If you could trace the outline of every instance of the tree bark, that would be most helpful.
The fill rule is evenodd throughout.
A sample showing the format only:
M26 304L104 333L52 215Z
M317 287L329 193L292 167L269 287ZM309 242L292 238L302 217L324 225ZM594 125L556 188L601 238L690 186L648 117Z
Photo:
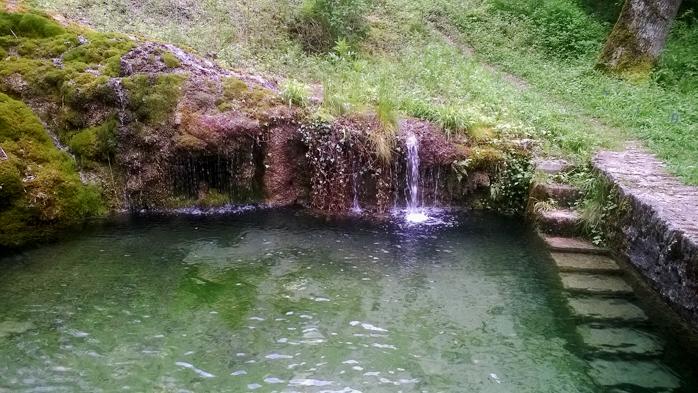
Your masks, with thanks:
M682 0L625 0L620 16L608 38L597 62L597 67L610 73L628 77L641 78L648 76L665 46L671 25L677 14Z

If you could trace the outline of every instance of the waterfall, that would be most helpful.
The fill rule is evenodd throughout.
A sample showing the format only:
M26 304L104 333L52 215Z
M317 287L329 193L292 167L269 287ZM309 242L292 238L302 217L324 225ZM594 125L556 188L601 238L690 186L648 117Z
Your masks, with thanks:
M358 194L359 187L358 182L358 174L355 168L353 171L353 182L352 186L353 198L352 207L351 211L355 214L359 214L362 213L362 209L360 206Z
M411 133L406 137L407 157L407 177L408 193L407 206L405 218L408 222L416 223L420 223L428 220L429 218L425 213L421 205L419 196L420 174L419 147L419 141L415 135Z

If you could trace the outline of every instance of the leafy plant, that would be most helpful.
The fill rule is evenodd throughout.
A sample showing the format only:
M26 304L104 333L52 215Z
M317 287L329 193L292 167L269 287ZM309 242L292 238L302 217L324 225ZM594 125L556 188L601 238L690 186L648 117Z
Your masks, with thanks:
M308 105L310 93L308 87L304 84L294 80L286 80L281 87L281 94L284 101L288 103L288 105L295 105L300 107L304 107Z

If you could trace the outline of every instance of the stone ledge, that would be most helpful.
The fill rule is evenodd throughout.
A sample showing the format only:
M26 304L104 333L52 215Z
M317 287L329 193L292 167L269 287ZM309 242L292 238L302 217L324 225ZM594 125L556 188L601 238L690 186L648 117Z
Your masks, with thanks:
M613 223L612 243L613 249L626 258L669 305L694 326L698 329L698 187L687 186L678 179L668 173L664 165L653 155L640 148L632 146L621 152L600 152L593 160L594 167L609 181L618 187L620 202L624 207L617 221Z

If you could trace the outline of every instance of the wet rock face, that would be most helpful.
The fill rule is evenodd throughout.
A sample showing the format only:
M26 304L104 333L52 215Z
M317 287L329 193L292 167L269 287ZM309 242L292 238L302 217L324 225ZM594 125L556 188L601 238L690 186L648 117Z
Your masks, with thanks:
M168 44L135 41L129 37L69 31L72 38L56 48L47 41L36 42L36 52L5 58L0 88L21 98L44 123L56 147L73 155L80 180L99 189L98 203L111 210L137 210L219 206L231 203L266 203L274 206L303 205L327 214L347 214L357 205L368 215L383 215L396 206L404 205L408 198L406 135L411 135L419 141L419 199L424 205L470 206L473 195L480 194L485 201L491 196L490 190L497 188L506 200L512 187L502 178L515 176L505 166L509 152L523 148L497 145L492 138L475 142L462 135L448 138L440 126L410 117L386 128L373 113L355 113L320 122L315 121L311 109L289 106L280 96L277 82L253 74L225 69L215 63ZM32 38L14 37L16 46Z
M649 153L636 148L630 148L623 152L602 152L594 160L595 167L618 188L620 203L620 214L614 226L613 247L627 258L674 309L695 327L698 327L698 188L685 185L665 171L662 163Z

